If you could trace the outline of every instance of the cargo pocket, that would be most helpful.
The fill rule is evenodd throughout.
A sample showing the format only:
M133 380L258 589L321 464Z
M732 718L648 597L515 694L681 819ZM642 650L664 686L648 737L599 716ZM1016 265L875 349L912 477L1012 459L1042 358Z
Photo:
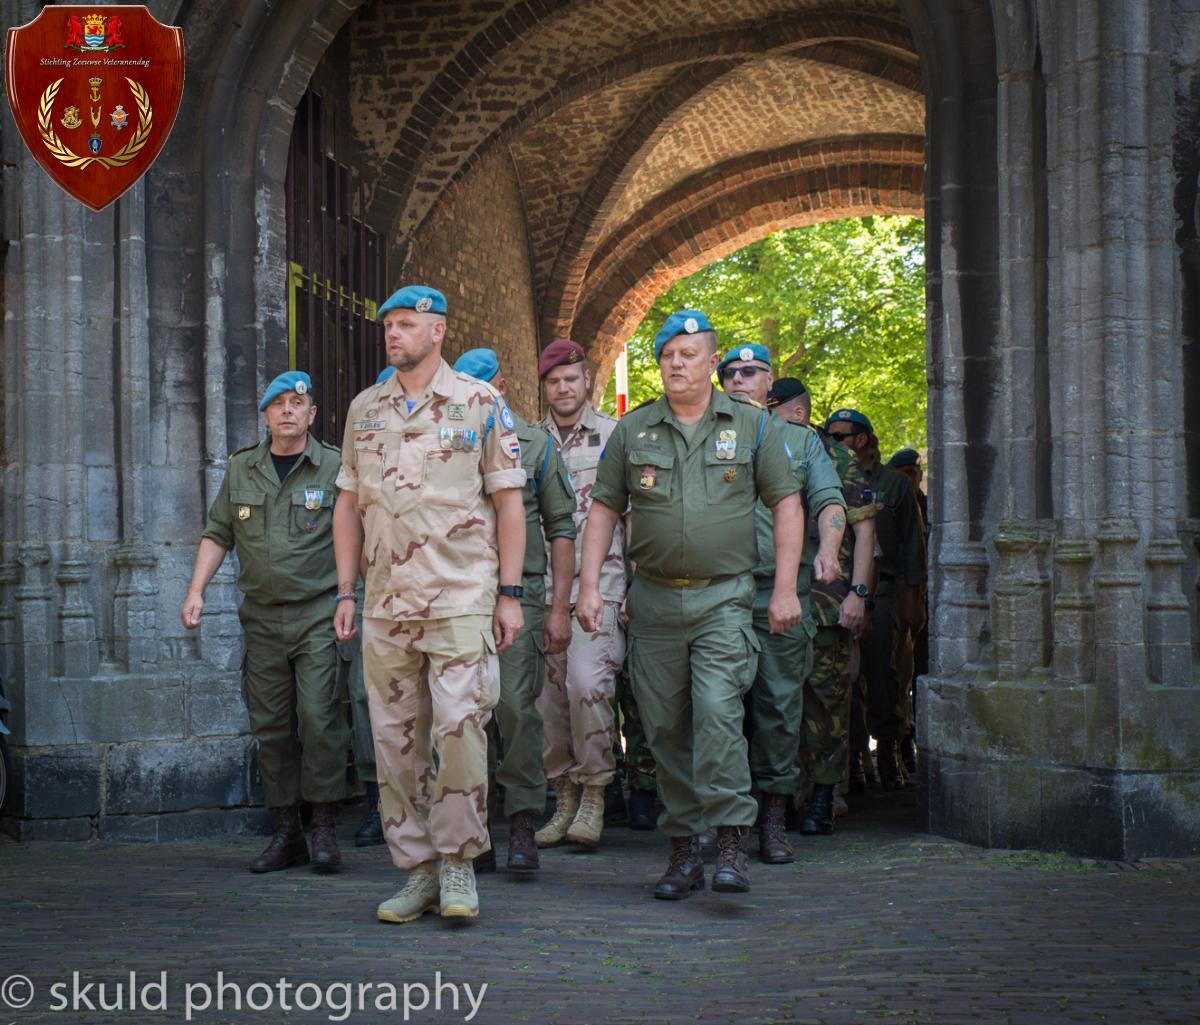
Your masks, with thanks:
M478 708L483 711L489 711L495 708L498 703L500 695L500 683L499 660L496 650L496 643L492 632L488 629L481 632L485 653L476 666L475 700Z
M752 623L747 622L740 625L745 645L745 666L742 677L742 682L739 687L739 692L743 697L753 684L757 674L757 669L761 645L758 637L754 630Z

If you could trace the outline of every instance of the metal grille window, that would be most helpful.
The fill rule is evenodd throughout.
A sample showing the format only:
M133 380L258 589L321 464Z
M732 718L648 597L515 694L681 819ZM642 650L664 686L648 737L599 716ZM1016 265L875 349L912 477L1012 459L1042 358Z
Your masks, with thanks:
M290 145L286 184L287 214L289 368L307 371L312 378L320 412L313 428L319 439L340 446L346 411L354 395L373 382L386 361L382 333L376 321L377 301L387 283L385 241L362 220L365 203L361 178L340 150L336 105L325 103L319 93L306 91L298 107Z

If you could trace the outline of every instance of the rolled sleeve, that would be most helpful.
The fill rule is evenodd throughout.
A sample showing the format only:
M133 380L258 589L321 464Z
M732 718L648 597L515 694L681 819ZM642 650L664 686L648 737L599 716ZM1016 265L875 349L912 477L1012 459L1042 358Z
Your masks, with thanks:
M768 417L763 424L763 433L755 458L755 483L759 496L765 505L771 508L790 495L799 493L800 486L792 470L783 438L767 413L761 414Z
M614 430L601 454L596 477L591 494L592 501L597 501L618 513L622 513L629 508L629 494L626 478L624 428L626 421L621 421Z
M234 548L234 535L232 525L232 508L229 501L228 478L226 477L222 482L221 488L209 511L202 537L210 539L227 550Z
M335 482L338 489L358 493L358 481L354 440L355 407L352 405L347 415L341 451L341 465Z
M519 467L513 469L495 471L483 474L484 490L489 495L501 490L509 489L522 488L527 480L525 470Z
M810 466L806 486L806 497L811 516L818 516L827 506L836 505L845 508L846 504L842 491L842 485L838 474L822 443L815 433L809 435L808 450Z

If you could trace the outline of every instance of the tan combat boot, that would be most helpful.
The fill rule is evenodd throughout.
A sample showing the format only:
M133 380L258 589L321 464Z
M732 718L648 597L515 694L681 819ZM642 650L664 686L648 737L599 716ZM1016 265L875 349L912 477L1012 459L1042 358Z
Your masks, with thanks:
M604 822L605 786L585 785L578 809L566 834L567 840L590 848L598 847Z
M478 915L479 905L472 859L449 855L443 855L439 874L440 892L440 913L442 917L453 918L461 917L472 918Z
M539 830L535 833L534 839L539 848L551 847L562 843L565 838L579 806L579 788L564 775L549 781L556 795L555 811L550 820Z
M391 898L380 904L377 909L377 919L392 923L405 923L419 918L428 911L439 911L439 891L438 862L434 860L416 866L411 870L405 887Z

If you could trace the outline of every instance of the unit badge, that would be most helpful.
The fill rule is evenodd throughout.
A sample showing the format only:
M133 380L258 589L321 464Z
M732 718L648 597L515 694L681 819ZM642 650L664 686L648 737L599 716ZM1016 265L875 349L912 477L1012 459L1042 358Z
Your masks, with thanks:
M656 485L657 475L657 468L652 466L645 466L642 470L639 483L642 490L651 490Z
M18 131L33 157L62 190L94 210L101 210L141 178L160 152L169 135L181 102L184 73L183 30L159 23L144 6L99 7L57 4L45 6L33 21L7 34L6 79L8 98ZM82 127L84 107L93 130L82 149L57 133Z
M447 413L448 419L461 421L465 420L466 408L465 404L457 403L449 403L447 407Z
M251 514L251 506L243 504L239 505L237 513L238 519L244 521L249 519Z

